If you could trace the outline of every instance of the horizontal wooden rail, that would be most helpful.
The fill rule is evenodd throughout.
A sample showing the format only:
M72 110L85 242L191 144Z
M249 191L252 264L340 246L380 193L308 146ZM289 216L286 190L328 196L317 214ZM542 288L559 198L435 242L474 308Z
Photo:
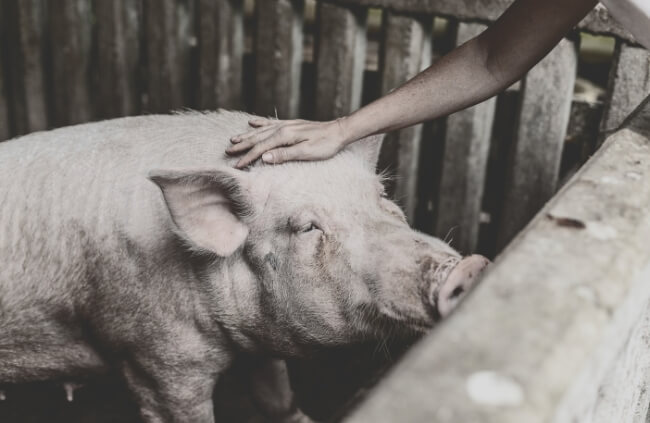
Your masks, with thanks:
M618 132L609 137L597 153L542 210L496 261L482 283L453 316L411 350L359 408L348 418L348 422L393 422L397 421L514 423L525 422L646 422L650 397L650 286L650 212L650 97Z
M448 16L462 20L475 20L487 22L496 20L514 0L492 0L488 1L482 0L413 0L324 0L324 1L348 5L383 8L403 13L430 14ZM603 6L599 5L578 25L579 29L598 34L615 36L631 42L636 42L632 34L620 27Z

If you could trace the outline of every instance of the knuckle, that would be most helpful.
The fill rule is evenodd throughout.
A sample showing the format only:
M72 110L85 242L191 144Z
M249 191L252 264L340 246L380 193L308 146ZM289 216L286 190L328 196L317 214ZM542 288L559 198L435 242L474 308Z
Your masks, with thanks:
M275 152L274 157L277 156L277 159L280 161L285 161L289 159L289 155L287 151L287 149L280 149Z
M277 132L277 135L282 138L285 138L289 136L291 132L291 130L290 128L286 126L283 126L279 128Z

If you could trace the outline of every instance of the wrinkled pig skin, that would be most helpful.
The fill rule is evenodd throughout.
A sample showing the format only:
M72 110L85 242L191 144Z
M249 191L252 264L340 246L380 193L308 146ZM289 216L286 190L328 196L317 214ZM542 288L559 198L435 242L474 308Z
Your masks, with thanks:
M259 164L246 171L235 170L223 153L232 135L246 131L250 114L222 112L124 118L36 133L0 144L0 384L43 380L74 380L114 370L122 375L146 422L214 422L211 395L216 381L238 356L266 357L274 360L256 367L263 376L251 385L271 421L308 421L291 399L279 359L298 356L323 348L392 337L413 338L440 319L435 304L431 304L459 255L442 241L411 231L398 207L383 196L382 184L374 171L380 138L362 140L328 161L267 166ZM277 386L278 398L265 399L264 383Z

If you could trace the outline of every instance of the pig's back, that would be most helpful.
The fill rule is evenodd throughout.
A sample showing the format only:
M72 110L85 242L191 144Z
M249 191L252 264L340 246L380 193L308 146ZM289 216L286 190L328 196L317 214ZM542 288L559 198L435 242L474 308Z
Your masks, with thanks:
M16 299L24 296L33 299L55 291L74 289L68 285L86 277L92 253L108 254L126 239L145 248L155 245L166 233L164 227L169 221L159 190L146 176L154 169L203 167L211 168L226 164L224 152L231 135L244 131L249 115L235 112L218 112L208 114L192 113L124 118L36 133L0 144L0 297ZM0 307L6 309L9 305L4 303Z

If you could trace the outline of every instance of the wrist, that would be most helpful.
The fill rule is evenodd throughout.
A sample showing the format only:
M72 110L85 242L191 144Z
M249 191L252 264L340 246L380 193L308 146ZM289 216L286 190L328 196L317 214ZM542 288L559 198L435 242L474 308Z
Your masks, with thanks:
M337 118L334 122L337 128L342 148L343 147L363 137L363 135L356 134L354 128L353 123L354 123L350 116L342 116L344 117Z

